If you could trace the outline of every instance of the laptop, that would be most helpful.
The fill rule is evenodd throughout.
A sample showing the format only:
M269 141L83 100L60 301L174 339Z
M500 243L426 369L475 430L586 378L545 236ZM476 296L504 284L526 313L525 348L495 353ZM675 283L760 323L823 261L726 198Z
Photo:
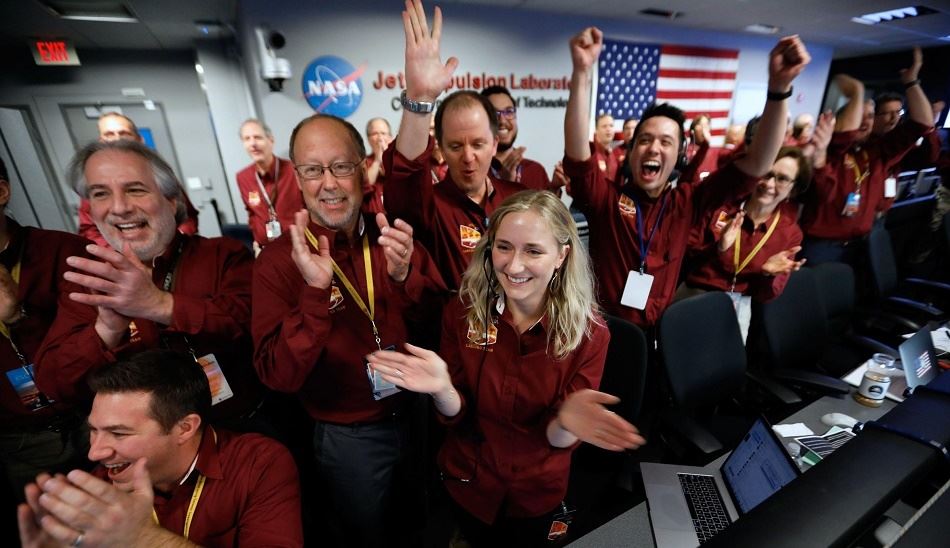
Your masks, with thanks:
M902 394L905 398L918 386L927 384L937 376L939 370L933 340L931 335L932 325L927 325L899 346L900 360L898 367L903 368L906 385L906 390L902 390Z
M720 468L647 463L640 464L655 542L659 548L676 547L696 547L712 537L798 476L800 471L778 437L764 418L759 418L724 462Z

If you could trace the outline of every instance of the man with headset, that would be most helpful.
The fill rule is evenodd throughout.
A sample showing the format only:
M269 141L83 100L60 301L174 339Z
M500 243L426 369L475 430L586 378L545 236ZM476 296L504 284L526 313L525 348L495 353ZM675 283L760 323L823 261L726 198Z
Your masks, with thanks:
M786 99L792 95L792 82L811 59L802 42L795 36L781 39L769 56L769 91L757 138L744 156L698 183L671 186L672 171L684 168L684 116L681 110L668 104L655 105L644 112L636 128L627 158L631 177L617 186L607 184L604 174L595 162L592 148L587 139L592 68L600 53L603 43L602 31L588 27L570 42L573 65L570 94L565 121L565 172L570 177L576 206L584 212L590 227L590 250L598 277L601 303L605 311L646 327L654 326L673 298L693 221L704 209L721 204L726 197L751 193L756 181L769 170L784 139L787 112Z

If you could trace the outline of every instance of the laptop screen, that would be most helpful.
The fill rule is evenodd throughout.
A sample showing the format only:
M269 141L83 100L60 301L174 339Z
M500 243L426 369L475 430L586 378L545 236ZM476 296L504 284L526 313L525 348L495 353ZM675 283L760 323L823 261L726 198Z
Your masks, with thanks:
M920 385L927 385L937 374L935 354L929 326L926 326L900 345L899 350L902 364L907 382L907 386L912 389Z
M740 513L745 514L798 476L798 470L766 422L760 417L721 467L721 475L731 493Z

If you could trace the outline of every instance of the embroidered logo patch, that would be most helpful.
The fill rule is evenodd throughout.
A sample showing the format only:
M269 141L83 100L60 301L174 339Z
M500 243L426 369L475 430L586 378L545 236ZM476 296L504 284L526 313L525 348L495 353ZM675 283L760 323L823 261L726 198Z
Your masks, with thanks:
M492 349L485 347L495 344L497 340L497 327L493 324L489 324L487 332L487 342L486 339L486 333L484 329L477 329L473 326L469 325L467 336L468 342L466 345L467 348L478 349L482 349L492 351Z
M338 287L334 283L331 287L329 307L329 310L333 310L343 302L343 297L342 293Z
M624 194L621 194L618 203L618 207L621 215L636 219L636 208L635 204L631 198Z
M247 201L250 206L254 207L258 206L261 202L260 196L259 192L255 191L249 191L247 197Z
M718 213L717 218L714 224L713 231L717 238L718 238L724 228L728 225L732 218L725 210L720 210Z
M475 249L481 237L480 231L474 225L459 225L460 235L460 244L463 249Z

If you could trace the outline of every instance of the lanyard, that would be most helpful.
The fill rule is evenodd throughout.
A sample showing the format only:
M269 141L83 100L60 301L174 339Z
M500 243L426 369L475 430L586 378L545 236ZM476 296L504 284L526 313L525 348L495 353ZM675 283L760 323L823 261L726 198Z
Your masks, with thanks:
M643 219L639 199L632 197L636 207L637 230L639 248L641 252L640 269L641 274L645 273L647 257L651 243L656 232L662 221L670 193L665 193L656 221L645 243L643 239Z
M273 203L277 198L277 193L279 189L278 183L279 179L279 159L275 157L274 159L275 165L274 179L275 183L275 187L274 198L272 199L264 186L261 178L256 169L254 171L257 184L266 203L271 220L276 219L276 211Z
M369 305L366 304L353 285L332 258L330 259L333 270L357 305L370 321L377 346L381 351L381 340L374 319L375 309L374 288L371 257L368 235L364 233L362 240L362 246L364 262L364 267L368 296ZM305 234L308 240L315 249L319 251L319 241L307 227Z
M860 193L860 189L863 182L868 176L870 171L870 163L866 151L860 151L864 162L866 166L862 174L855 156L848 154L848 156L852 159L855 178L855 183L856 187L855 192L856 194Z
M162 289L166 292L171 291L173 284L175 272L177 268L177 264L183 250L184 244L184 239L179 244L175 253L170 259L170 266L164 277Z
M206 481L206 478L203 474L199 474L189 505L186 512L183 536L187 539L189 536L190 530L196 509ZM156 525L160 525L157 513L153 506L152 513L152 518ZM217 441L217 433L212 429L211 431L216 443Z
M741 228L739 233L736 238L734 246L734 264L735 272L733 278L731 291L735 291L736 279L740 272L746 268L751 261L759 252L771 236L779 221L781 212L777 210L774 218L771 224L762 238L756 245L745 259L740 262L740 246L742 237Z

